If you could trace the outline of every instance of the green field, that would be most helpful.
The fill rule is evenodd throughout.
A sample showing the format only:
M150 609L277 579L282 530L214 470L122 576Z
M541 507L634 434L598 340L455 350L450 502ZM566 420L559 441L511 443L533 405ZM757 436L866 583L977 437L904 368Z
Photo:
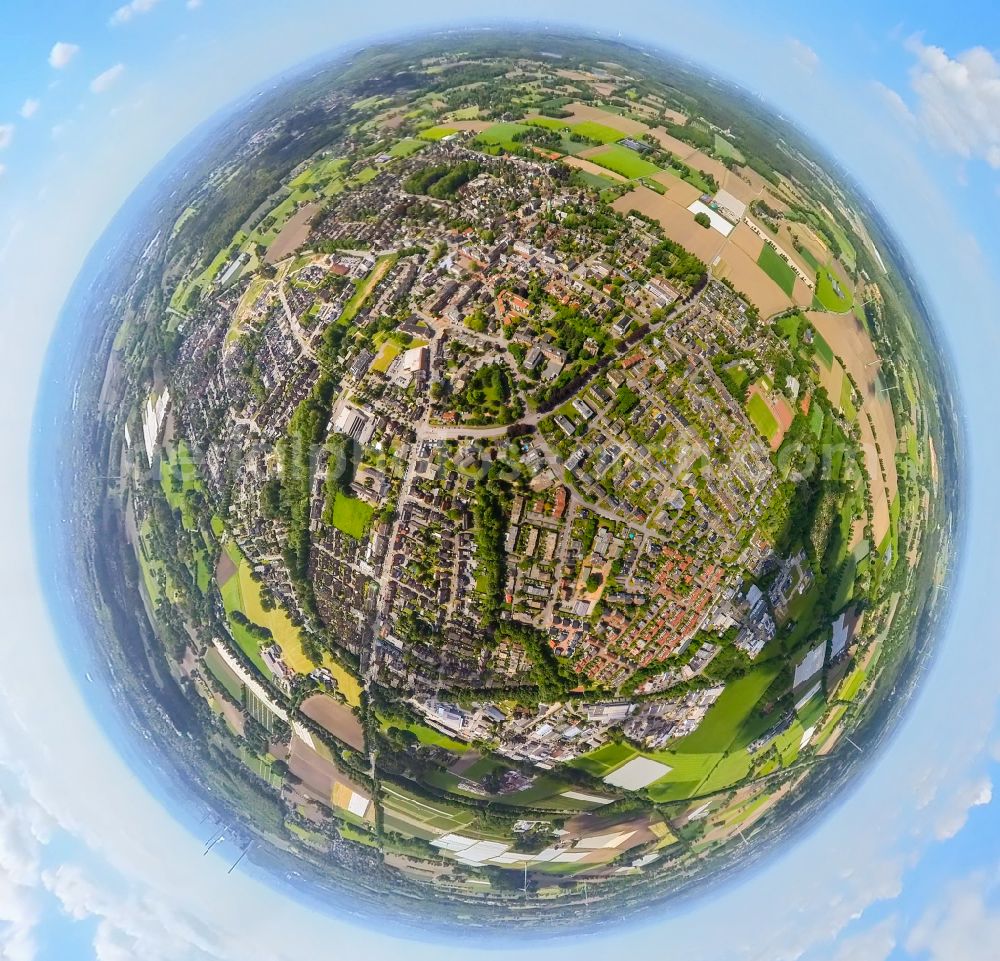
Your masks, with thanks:
M588 156L591 162L631 179L642 177L650 177L663 172L654 164L646 160L636 151L618 144L612 144Z
M243 682L234 674L214 647L209 647L204 656L205 666L209 671L230 695L235 700L242 704L244 692Z
M842 285L837 277L826 267L822 267L818 270L815 297L815 302L822 308L832 312L841 313L849 311L853 303L853 298L850 290ZM836 290L839 285L840 293Z
M522 144L514 139L514 135L531 130L528 125L517 123L498 123L479 133L475 139L476 143L491 146L498 146L510 151L516 150Z
M810 430L817 439L822 435L823 425L825 417L823 410L818 404L813 404L809 413L809 422Z
M796 250L806 263L806 265L814 271L818 271L820 264L818 260L808 248L803 245Z
M788 296L792 295L796 278L795 272L792 268L776 251L771 245L765 243L758 257L757 264Z
M764 400L759 394L754 393L750 397L747 406L747 415L763 436L770 440L776 435L779 429L779 424Z
M862 668L858 667L844 680L836 695L838 700L849 701L853 700L857 696L866 677L866 671Z
M817 356L828 369L832 366L834 359L834 354L832 349L819 332L814 329L814 334L813 345Z
M572 132L592 140L607 144L614 143L628 135L624 132L613 127L593 121L583 121L572 126Z
M637 751L628 745L611 742L588 754L580 756L572 762L572 766L580 768L597 777L603 778L629 760L637 756Z
M340 326L348 326L363 306L374 289L383 278L395 262L398 255L394 254L386 254L379 258L371 272L358 284L355 292L346 304L336 323Z
M444 125L438 125L423 129L419 132L418 137L424 140L431 141L437 141L459 132L457 128L451 127Z
M524 122L529 125L538 126L558 132L568 128L568 125L565 119L543 116L534 116L526 119Z
M419 139L413 138L408 138L397 142L389 149L388 154L393 157L406 157L424 148L427 145Z
M400 718L377 716L383 730L393 727L412 732L422 744L443 748L454 753L463 754L470 750L470 745L454 739L426 725L416 722L406 721Z
M845 376L842 381L841 394L839 401L839 405L846 418L851 422L856 421L858 414L852 401L853 390L850 380Z
M193 530L197 525L188 505L185 495L188 491L197 491L202 489L202 484L186 441L181 440L175 449L163 448L160 466L160 481L166 498L172 510L181 510L183 527L188 530Z
M716 155L722 158L730 158L740 163L745 163L745 157L737 148L722 136L716 133L714 147Z
M349 496L338 491L334 502L332 520L333 526L355 539L359 539L364 535L375 509L361 499Z
M575 170L573 174L574 178L587 185L595 188L599 190L614 186L616 182L610 178L580 170Z
M671 753L720 753L726 751L733 743L745 722L778 673L778 668L770 664L762 664L744 676L729 682L725 690L706 715L704 720L694 732L678 741Z

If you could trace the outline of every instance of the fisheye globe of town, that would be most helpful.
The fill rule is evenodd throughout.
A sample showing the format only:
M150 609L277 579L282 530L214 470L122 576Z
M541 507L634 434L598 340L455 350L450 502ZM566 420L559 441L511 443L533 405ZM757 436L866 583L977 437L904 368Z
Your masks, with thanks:
M931 637L952 524L947 482L954 468L940 355L902 256L871 203L813 145L748 94L656 53L584 37L491 32L425 37L370 48L280 82L215 123L146 206L136 243L121 249L77 391L99 419L76 420L75 534L103 620L99 637L118 698L148 747L253 861L343 909L429 924L532 930L624 918L732 872L777 847L836 797L893 727Z

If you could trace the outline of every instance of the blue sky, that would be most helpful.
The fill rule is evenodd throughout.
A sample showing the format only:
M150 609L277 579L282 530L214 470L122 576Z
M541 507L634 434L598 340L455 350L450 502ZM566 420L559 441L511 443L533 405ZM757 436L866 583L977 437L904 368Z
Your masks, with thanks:
M965 562L953 585L954 614L929 676L903 727L868 776L812 831L756 872L649 925L617 929L613 941L564 942L502 955L580 961L614 952L692 961L984 961L1000 957L1000 806L992 801L1000 756L996 537L1000 523L993 479L998 473L996 370L1000 260L1000 71L1000 15L986 2L793 4L768 0L754 4L632 2L627 18L604 2L554 0L544 6L550 20L635 35L691 57L751 88L821 141L865 185L904 242L954 355L969 433L970 521ZM0 961L126 961L218 961L320 957L451 961L492 954L467 946L413 944L312 913L240 871L227 877L225 856L202 858L202 842L169 816L119 756L83 698L61 655L39 590L27 511L30 417L44 352L59 309L85 255L109 219L148 170L197 123L279 70L340 44L422 25L455 25L456 6L432 0L420 4L245 0L135 0L124 9L114 2L5 0L0 45L0 348L7 362L0 384L0 528L8 538L0 562L4 623L0 708ZM537 17L534 2L464 4L463 17Z

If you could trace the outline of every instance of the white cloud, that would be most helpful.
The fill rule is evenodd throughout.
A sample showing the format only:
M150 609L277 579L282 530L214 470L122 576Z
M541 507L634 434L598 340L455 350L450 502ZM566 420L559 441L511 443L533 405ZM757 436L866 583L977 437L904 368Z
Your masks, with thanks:
M812 73L817 69L820 64L820 57L812 48L797 38L791 37L787 39L787 45L794 63L807 73Z
M902 96L895 90L876 80L872 85L876 93L891 112L907 125L914 125L916 120Z
M186 6L188 10L197 10L202 6L203 0L186 0Z
M986 904L985 896L991 887L989 880L981 875L974 875L953 885L937 898L912 929L905 944L906 950L924 961L977 961L994 956L990 947L1000 945L1000 915Z
M75 44L60 41L55 43L50 52L48 60L50 66L56 69L62 69L69 65L69 64L80 51L80 47Z
M49 821L34 804L18 805L0 790L0 958L4 961L33 961L35 954L35 928L40 918L39 890L42 846L49 838Z
M15 129L14 125L10 123L3 124L0 124L0 150L6 149L12 143Z
M34 116L40 106L40 100L28 97L23 103L19 111L21 117L25 119L29 119Z
M994 169L1000 169L1000 64L991 52L982 47L975 47L951 57L942 48L924 44L920 37L914 36L906 40L906 47L916 58L910 73L910 83L917 100L912 112L927 139L941 149L967 159L976 158L984 160Z
M859 933L843 938L829 961L886 961L895 949L897 921L895 917L891 917Z
M161 0L130 0L130 2L124 4L115 10L109 21L112 26L116 26L124 24L132 20L135 16L147 13L154 9Z
M125 70L125 66L121 63L117 63L97 76L90 82L90 91L98 95L108 90L118 81Z
M6 166L2 164L0 164L0 177L4 176L6 172Z
M940 841L947 840L957 835L966 824L970 812L973 808L990 804L992 800L992 783L988 777L983 776L966 782L954 793L938 816L934 826L934 837Z
M55 869L44 873L42 879L45 886L59 901L64 912L75 921L96 920L94 950L96 961L133 961L136 957L148 961L169 961L181 957L195 961L223 958L225 954L211 937L201 932L182 916L169 910L158 901L131 892L119 894L96 882L78 865L64 863Z

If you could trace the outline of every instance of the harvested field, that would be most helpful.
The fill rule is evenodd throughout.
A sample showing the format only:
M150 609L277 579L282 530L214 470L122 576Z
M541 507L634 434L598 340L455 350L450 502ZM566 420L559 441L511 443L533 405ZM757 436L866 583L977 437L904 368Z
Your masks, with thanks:
M686 162L689 155L695 151L695 148L681 140L672 136L664 128L657 127L652 129L652 133L664 149Z
M862 402L857 423L860 429L866 468L872 480L875 542L879 544L889 529L889 505L896 496L898 488L895 458L898 443L889 395L879 393L878 358L867 331L853 314L833 315L823 312L810 311L806 315L852 375L862 395ZM875 446L876 437L882 452L882 462L886 471L886 482L882 481L880 464ZM871 414L875 432L871 430L865 411ZM831 398L840 398L840 392L834 393L827 388ZM839 363L833 366L839 370Z
M567 165L578 169L586 173L611 179L620 182L627 182L626 178L606 168L597 165L592 162L577 156L567 156L562 159Z
M224 586L237 572L236 564L227 552L222 551L219 558L216 568L215 576L217 582L220 587Z
M298 209L285 224L268 248L265 257L265 263L272 264L279 262L296 250L307 241L311 229L309 222L313 216L320 208L317 204L309 203Z
M725 238L716 231L705 229L696 223L690 211L673 199L674 191L669 189L667 195L661 195L646 187L640 186L615 200L612 206L617 210L626 214L633 209L660 222L669 237L682 245L710 265L726 244ZM679 189L676 196L681 197Z
M641 135L649 131L649 127L638 121L589 105L578 102L566 104L566 110L571 111L571 116L563 118L566 124L572 126L579 123L594 123L613 128L622 132L622 136Z
M369 797L368 791L349 779L337 769L333 762L305 743L297 736L292 736L288 760L289 768L301 781L300 789L303 795L320 802L327 807L331 806L334 790L339 787L341 791L345 788L364 797Z
M671 171L664 171L651 178L666 187L673 202L686 209L701 196L700 190L682 179Z
M755 258L751 258L744 250L732 243L726 244L719 263L712 268L715 276L728 279L736 288L747 296L757 306L762 317L768 317L793 305L791 299L758 265Z
M350 708L326 694L318 694L305 699L301 706L303 713L341 741L360 751L364 751L364 739L362 725Z
M746 253L752 259L756 262L764 246L764 240L754 233L746 223L739 223L730 236L730 241Z

